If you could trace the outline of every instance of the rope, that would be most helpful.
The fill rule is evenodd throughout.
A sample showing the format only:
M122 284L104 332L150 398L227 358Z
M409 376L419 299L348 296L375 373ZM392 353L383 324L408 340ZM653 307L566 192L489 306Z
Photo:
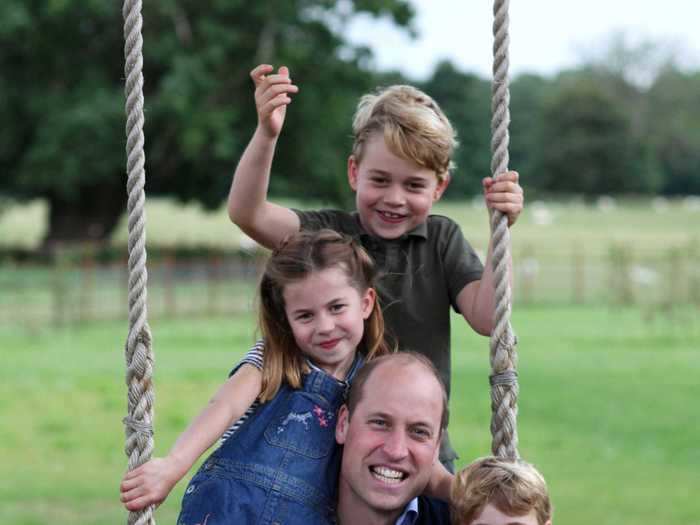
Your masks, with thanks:
M491 422L492 454L502 457L519 458L516 420L518 388L516 368L517 361L516 340L510 324L511 304L511 295L509 269L510 251L510 238L507 216L496 210L490 212L492 244L492 256L496 304L494 319L495 326L490 338L491 388L491 398L492 418ZM508 29L509 20L508 13L509 0L495 0L493 9L494 17L493 30L494 38L493 51L494 61L493 65L491 143L492 156L491 169L493 176L507 172L509 159L508 148L509 141L508 126L510 121L509 104L508 69L509 64L508 51L509 38Z
M128 415L124 418L126 439L125 450L128 460L128 469L132 470L150 459L154 447L152 422L154 395L152 381L153 356L151 349L151 335L147 320L147 282L145 234L145 161L143 128L144 120L142 35L141 0L125 0L123 6L125 48L126 106L127 165L128 221L128 277L129 332L125 347L126 369L126 382L128 389ZM151 506L139 512L129 512L128 525L156 524L152 513L155 507Z

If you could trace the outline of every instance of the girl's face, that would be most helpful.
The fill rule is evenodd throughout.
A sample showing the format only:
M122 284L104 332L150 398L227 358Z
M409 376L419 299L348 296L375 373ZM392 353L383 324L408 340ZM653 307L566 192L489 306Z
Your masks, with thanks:
M314 272L303 279L286 285L283 291L285 311L297 345L315 364L338 379L344 379L353 361L357 347L362 340L364 329L364 322L370 315L374 306L376 294L371 288L362 294L351 285L345 272L339 267L332 267L318 272Z

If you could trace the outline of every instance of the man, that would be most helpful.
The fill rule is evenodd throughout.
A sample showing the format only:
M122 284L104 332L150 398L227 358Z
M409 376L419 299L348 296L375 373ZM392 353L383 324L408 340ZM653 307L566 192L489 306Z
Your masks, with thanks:
M447 504L421 495L427 487L434 469L436 473L431 483L433 493L448 494L452 476L438 465L439 443L448 418L446 390L433 365L424 356L409 352L402 352L373 360L364 366L354 379L347 404L340 408L336 430L336 440L344 446L338 493L338 521L340 525L409 525L449 523L449 512Z

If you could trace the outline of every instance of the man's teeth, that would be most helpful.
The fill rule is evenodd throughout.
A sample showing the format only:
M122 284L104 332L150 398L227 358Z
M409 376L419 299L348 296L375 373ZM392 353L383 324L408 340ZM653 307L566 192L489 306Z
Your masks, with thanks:
M398 483L403 480L405 476L402 472L387 468L388 467L374 467L370 469L375 476L383 481L391 483Z

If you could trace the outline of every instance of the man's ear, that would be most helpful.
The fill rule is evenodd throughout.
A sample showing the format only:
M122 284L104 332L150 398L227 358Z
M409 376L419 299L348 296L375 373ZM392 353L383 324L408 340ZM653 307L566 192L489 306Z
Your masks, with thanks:
M443 179L439 180L434 192L433 199L434 203L440 199L450 183L451 177L449 173L446 173Z
M348 157L347 168L348 182L353 191L357 191L358 169L358 164L353 154Z
M337 443L341 445L345 444L349 423L349 413L347 405L343 404L339 410L338 415L335 431L335 435Z

